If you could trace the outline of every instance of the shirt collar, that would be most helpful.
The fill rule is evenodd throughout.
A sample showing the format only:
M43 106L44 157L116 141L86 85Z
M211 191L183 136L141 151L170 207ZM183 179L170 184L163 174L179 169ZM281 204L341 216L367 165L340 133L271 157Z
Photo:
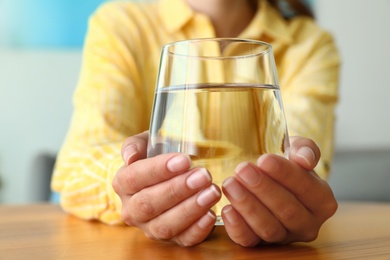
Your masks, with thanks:
M280 15L278 11L271 7L267 1L263 0L259 0L259 8L257 12L249 25L238 37L243 38L260 39L264 33L268 37L270 37L277 41L281 41L287 44L291 42L292 38L288 30L287 21ZM186 23L192 19L195 14L193 10L188 6L184 0L160 0L159 5L159 9L160 15L168 31L172 33L182 28Z
M159 13L165 25L167 30L172 33L182 28L194 15L193 11L187 4L184 0L160 0L159 5Z
M264 35L273 39L277 41L281 41L287 44L291 42L292 38L290 33L288 29L287 21L283 18L277 10L271 6L267 1L263 0L259 0L259 8L257 12L248 27L241 33L240 37L245 38L260 39Z

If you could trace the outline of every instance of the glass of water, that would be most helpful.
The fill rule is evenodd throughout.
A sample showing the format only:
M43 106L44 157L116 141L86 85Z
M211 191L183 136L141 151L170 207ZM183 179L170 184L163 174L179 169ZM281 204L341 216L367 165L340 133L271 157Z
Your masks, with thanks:
M240 162L247 161L255 163L259 156L266 153L284 154L289 144L286 120L284 114L272 48L269 44L260 41L232 38L209 38L207 39L195 39L176 42L165 45L162 50L159 71L156 86L154 103L150 125L150 134L148 148L148 158L162 153L179 152L188 154L192 158L193 167L205 167L210 173L215 184L220 185L228 177L234 175L234 169ZM213 209L217 216L217 225L223 224L221 216L221 209L230 202L224 196Z

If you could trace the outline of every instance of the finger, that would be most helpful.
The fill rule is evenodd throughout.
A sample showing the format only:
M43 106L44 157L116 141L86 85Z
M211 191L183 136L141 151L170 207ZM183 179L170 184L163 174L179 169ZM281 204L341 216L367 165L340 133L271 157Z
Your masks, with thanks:
M290 140L290 147L288 155L289 159L297 163L302 167L309 170L313 170L317 164L321 156L320 150L313 140L301 137L292 137Z
M286 231L284 227L268 208L257 198L249 191L242 186L233 176L224 181L222 188L224 193L227 197L236 211L240 213L241 216L250 228L263 240L267 242L278 242L283 240L286 235Z
M121 151L122 158L126 166L133 162L140 159L145 158L146 158L147 145L148 141L148 131L144 131L144 132L137 135L133 136L130 137L125 140L122 146Z
M191 165L191 161L188 155L177 153L165 154L154 156L156 157L136 161L120 170L116 175L116 182L121 183L120 188L120 193L123 194L132 195L145 188L167 180L185 172L189 170Z
M172 240L174 242L179 245L184 246L186 247L195 245L201 242L207 238L212 231L214 227L214 225L216 221L216 217L215 213L211 211L206 211L208 212L204 215L197 221L188 228L185 230Z
M230 238L236 243L240 245L245 247L249 247L254 246L260 243L261 241L260 237L249 227L245 221L238 212L234 209L232 205L228 205L223 208L222 212L222 216L224 223L225 228Z
M215 205L221 197L220 189L215 185L211 185L172 208L161 214L149 222L144 230L148 231L148 236L158 240L169 240L177 236L207 213L213 205Z
M307 208L314 214L327 214L323 217L328 217L327 215L335 211L334 198L333 193L327 183L319 177L312 171L309 171L301 167L296 163L278 155L268 154L260 157L257 162L257 165L262 172L287 189Z
M140 191L133 195L126 205L127 208L132 209L137 209L130 215L131 219L125 220L126 223L143 223L152 219L171 208L200 191L201 189L211 185L211 177L208 171L203 168L195 168L189 172L178 176L169 180L162 182Z
M317 234L312 234L311 230L318 230L318 224L312 213L287 189L259 170L255 165L248 163L241 163L236 169L236 173L237 181L253 194L272 214L287 230L287 234L304 234L309 236L304 238L310 240ZM277 242L289 240L288 236Z

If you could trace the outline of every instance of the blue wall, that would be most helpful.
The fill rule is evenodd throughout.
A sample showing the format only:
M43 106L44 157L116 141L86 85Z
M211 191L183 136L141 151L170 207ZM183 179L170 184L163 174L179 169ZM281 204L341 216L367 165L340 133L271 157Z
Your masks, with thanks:
M88 18L100 4L106 0L0 0L0 45L14 48L81 48L87 30Z
M98 6L106 0L0 0L0 47L23 48L46 48L81 48L86 34L88 22L88 18ZM312 5L312 0L304 0L308 5Z

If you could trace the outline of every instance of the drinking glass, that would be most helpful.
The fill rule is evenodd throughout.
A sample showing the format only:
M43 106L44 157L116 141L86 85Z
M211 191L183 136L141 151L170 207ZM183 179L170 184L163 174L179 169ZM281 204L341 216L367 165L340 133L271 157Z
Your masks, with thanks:
M283 109L272 47L267 43L253 40L233 38L210 38L186 40L167 44L162 49L159 71L156 85L154 101L150 126L150 134L148 146L148 158L163 153L178 152L188 154L192 160L193 167L204 167L210 172L214 183L221 186L222 182L229 176L233 176L235 167L241 162L247 161L255 163L259 156L266 153L284 154L289 145L287 127ZM213 209L217 216L217 225L222 225L221 210L228 202L227 198L223 196Z

